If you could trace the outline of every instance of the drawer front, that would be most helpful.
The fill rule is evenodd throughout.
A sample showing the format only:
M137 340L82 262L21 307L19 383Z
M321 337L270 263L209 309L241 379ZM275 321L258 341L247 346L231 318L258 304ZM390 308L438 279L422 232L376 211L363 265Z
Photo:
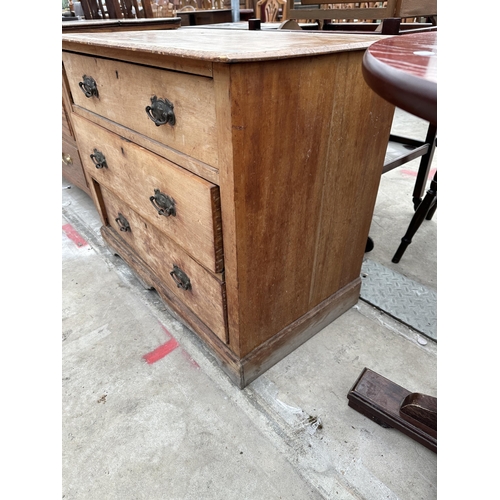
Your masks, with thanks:
M217 273L223 271L223 253L219 187L135 144L79 116L74 116L73 122L77 134L81 157L88 174L122 198L140 215L180 245L199 262L211 271ZM105 159L105 167L99 161L98 153L102 153ZM161 206L162 194L166 197L167 205Z
M119 235L143 260L168 289L177 297L221 339L227 343L227 334L225 316L225 285L197 263L176 244L138 215L128 205L101 185L100 190L107 220L107 224L113 228ZM187 286L185 290L181 285Z
M77 148L71 143L63 139L62 142L62 176L68 181L87 192L89 191L85 177Z
M63 52L63 60L74 103L86 109L140 133L148 137L217 168L217 142L214 86L211 78L164 70L106 59ZM145 109L152 106L153 96L173 105L174 124L167 123L157 126ZM83 75L94 78L98 95L86 96L79 83L84 83Z

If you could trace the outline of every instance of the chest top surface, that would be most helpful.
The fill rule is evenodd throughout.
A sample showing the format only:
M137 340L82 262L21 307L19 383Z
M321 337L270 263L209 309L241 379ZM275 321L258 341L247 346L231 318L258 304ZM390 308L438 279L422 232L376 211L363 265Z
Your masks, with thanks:
M124 50L160 56L173 56L215 62L241 62L290 58L359 50L364 50L373 43L388 37L383 35L362 35L319 33L306 32L266 31L217 30L199 28L201 29L155 31L75 34L64 34L62 40L62 49L87 51L85 47L98 47L104 50Z

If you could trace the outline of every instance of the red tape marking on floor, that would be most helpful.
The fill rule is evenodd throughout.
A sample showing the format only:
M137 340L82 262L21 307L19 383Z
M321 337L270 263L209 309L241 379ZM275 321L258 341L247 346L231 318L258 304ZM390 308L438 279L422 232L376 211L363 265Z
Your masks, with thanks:
M418 173L419 172L408 169L401 169L400 171L402 174L414 177L416 177ZM432 168L429 172L427 180L428 179L434 178L433 177L437 169L436 168Z
M63 231L64 231L68 238L72 240L78 247L82 247L88 245L87 241L76 231L72 225L68 223L62 226Z
M200 367L198 363L183 349L181 351L186 360L190 361L189 362L194 368L199 369L200 369Z
M169 332L164 325L160 324L161 327L166 334L169 340L151 352L143 356L143 360L144 358L148 364L152 364L168 355L178 347L179 347L179 344L175 338ZM181 348L181 352L184 357L190 362L192 366L199 370L200 366L198 364L185 350Z
M175 338L172 337L164 344L160 346L151 352L143 356L148 364L152 364L161 359L176 349L179 345Z

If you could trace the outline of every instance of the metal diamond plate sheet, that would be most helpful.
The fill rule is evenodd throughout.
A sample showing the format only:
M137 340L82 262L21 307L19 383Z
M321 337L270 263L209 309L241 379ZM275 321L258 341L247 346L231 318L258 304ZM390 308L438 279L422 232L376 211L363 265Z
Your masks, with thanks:
M361 273L362 282L361 289L361 299L371 304L430 338L437 341L437 294L433 291L414 281L382 265L368 259L363 262Z

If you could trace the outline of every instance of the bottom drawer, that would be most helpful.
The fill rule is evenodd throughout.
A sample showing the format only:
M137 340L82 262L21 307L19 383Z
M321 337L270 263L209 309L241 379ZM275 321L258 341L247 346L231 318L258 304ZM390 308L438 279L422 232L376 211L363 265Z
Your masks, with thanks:
M197 263L174 242L131 209L128 205L102 186L98 185L104 207L103 213L107 220L107 225L113 228L119 235L136 253L168 289L172 291L195 315L223 341L227 343L227 332L225 314L225 284L219 280L211 273Z
M89 194L90 193L84 173L78 150L74 145L63 139L62 142L62 176L68 181Z

